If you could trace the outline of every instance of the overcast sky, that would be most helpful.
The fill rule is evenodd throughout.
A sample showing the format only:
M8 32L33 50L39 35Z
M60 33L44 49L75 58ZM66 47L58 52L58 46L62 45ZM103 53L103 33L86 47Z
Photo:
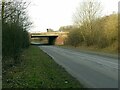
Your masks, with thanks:
M54 29L52 30L57 30L61 27L60 26L72 25L73 23L72 17L74 12L75 12L76 9L79 5L80 2L81 4L83 0L29 0L29 2L31 2L30 6L28 8L28 12L30 19L33 23L33 27L31 28L31 32L46 32L46 29L49 28ZM103 15L108 15L112 13L114 12L112 11L118 12L118 1L120 1L120 0L97 0L101 2L103 9Z

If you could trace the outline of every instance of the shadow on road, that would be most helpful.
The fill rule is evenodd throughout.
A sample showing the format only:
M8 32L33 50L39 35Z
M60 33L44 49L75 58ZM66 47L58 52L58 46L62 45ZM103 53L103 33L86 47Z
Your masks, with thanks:
M31 45L38 46L44 46L42 45L47 46L52 46L49 44L35 44L31 43Z

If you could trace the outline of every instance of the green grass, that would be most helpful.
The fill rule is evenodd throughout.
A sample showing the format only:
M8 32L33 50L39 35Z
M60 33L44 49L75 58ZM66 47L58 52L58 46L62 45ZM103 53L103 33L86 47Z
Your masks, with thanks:
M17 88L83 88L83 85L82 85L74 78L69 74L60 66L54 62L54 60L41 50L40 51L39 47L33 46L29 46L31 47L27 49L23 52L22 56L22 60L21 64L18 65L9 69L3 77L3 88L12 88L10 87Z

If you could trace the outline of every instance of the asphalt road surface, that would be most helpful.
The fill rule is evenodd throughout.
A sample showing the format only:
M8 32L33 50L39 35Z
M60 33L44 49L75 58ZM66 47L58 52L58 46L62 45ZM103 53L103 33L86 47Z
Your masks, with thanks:
M113 58L108 56L94 54L92 53L79 52L75 50L67 49L54 46L39 46L43 51L53 58L55 62L56 62L60 65L65 68L67 72L68 72L74 77L82 83L85 87L90 88L118 88L118 59L114 57Z

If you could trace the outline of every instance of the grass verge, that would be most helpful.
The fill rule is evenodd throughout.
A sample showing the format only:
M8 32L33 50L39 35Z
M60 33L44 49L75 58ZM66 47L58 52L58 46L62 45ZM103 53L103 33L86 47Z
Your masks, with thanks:
M26 49L22 54L22 62L18 65L14 67L13 67L6 71L6 72L3 76L3 88L35 88L83 88L83 86L74 78L70 75L60 66L54 62L54 60L41 50L40 51L39 47L34 46L30 46L30 48Z
M118 50L113 48L114 47L109 46L111 47L102 48L98 48L95 46L88 46L90 47L86 46L81 46L77 47L65 45L60 45L60 47L66 48L75 49L79 51L79 50L82 51L80 50L85 51L92 51L97 53L97 52L99 53L103 53L117 55L118 54Z

